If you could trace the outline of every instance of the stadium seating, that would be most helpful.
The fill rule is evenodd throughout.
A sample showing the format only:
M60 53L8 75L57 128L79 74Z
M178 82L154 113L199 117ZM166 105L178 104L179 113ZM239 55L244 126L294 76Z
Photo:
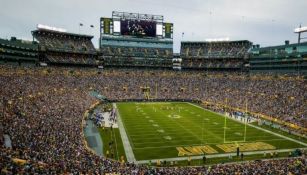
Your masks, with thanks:
M72 34L73 33L68 33L45 30L37 30L32 32L33 36L39 41L40 51L43 55L41 59L49 63L54 64L64 64L93 65L98 65L97 58L97 52L92 42L91 41L92 37L91 36Z
M249 71L252 73L270 73L277 74L275 73L284 74L302 74L307 75L307 42L289 44L287 40L284 45L273 46L267 47L261 47L261 49L259 45L253 45L253 48L251 50L251 55L249 63L250 63L250 67Z
M120 37L102 37L100 50L101 52L101 59L104 60L104 64L107 68L108 66L113 67L113 66L120 67L149 67L170 68L172 67L173 49L173 45L172 41L164 40L152 39L154 38L146 39L142 38Z
M247 41L226 41L222 42L181 42L181 57L183 61L183 68L187 68L189 69L193 68L204 69L229 70L234 69L239 70L243 69L244 64L248 62L247 57L248 59L248 51L251 46L251 42Z
M128 174L249 174L285 174L289 173L296 174L305 174L307 162L304 157L275 160L256 161L226 165L221 164L208 167L149 167L132 163L124 163L97 156L88 150L83 142L83 129L81 125L85 111L97 101L89 94L89 90L94 89L100 92L112 100L135 99L145 99L139 86L145 86L151 88L158 86L157 98L164 99L176 99L180 98L193 99L201 99L216 103L222 103L228 97L228 105L242 108L246 99L254 102L248 107L252 111L261 112L306 127L305 119L306 113L303 102L307 92L303 79L287 78L276 78L269 76L256 76L250 77L243 74L209 74L197 72L179 72L153 70L149 71L141 70L106 70L97 75L97 70L84 68L80 69L64 68L23 68L0 66L0 85L2 89L0 93L3 98L1 108L4 112L0 125L0 134L8 134L12 141L12 149L4 147L1 143L0 152L0 170L2 174L63 174L67 173L78 174L103 174L107 173Z
M14 37L13 36L10 40L0 39L0 62L18 62L19 64L24 63L30 63L34 64L38 62L38 44L34 42L30 41L19 40Z
M103 54L107 56L115 56L113 55L119 56L136 57L155 58L162 58L166 57L167 58L172 57L172 51L171 49L167 49L149 48L136 48L130 47L132 48L126 47L103 47L102 50Z
M101 50L103 56L104 62L106 66L128 66L133 67L137 66L146 67L171 67L172 63L172 51L171 49L153 48L146 48L124 47L103 47Z

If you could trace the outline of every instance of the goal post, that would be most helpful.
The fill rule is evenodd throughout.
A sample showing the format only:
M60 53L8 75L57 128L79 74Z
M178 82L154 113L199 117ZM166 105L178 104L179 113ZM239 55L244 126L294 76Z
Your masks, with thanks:
M223 140L224 138L224 143L233 143L246 142L246 137L247 135L246 136L247 128L247 119L248 118L244 117L244 129L243 136L242 140L227 140L227 118L228 118L225 114L224 116L224 125L223 130L224 128L224 133Z
M243 124L244 124L243 140L234 140L228 141L226 140L227 130L227 118L229 118L228 115L227 117L225 113L224 117L224 121L225 119L224 124L224 143L231 143L246 142L247 125L247 101L246 99L245 106L245 115L241 116L241 121L243 116L244 116ZM226 100L226 108L227 106L227 98Z

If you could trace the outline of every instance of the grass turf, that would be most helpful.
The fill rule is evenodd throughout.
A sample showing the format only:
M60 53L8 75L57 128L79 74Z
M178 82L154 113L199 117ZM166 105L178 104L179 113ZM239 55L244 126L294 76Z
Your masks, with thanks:
M178 157L178 151L175 147L208 145L219 153L226 153L216 145L220 144L224 144L224 126L225 118L222 116L213 112L200 108L189 103L170 102L164 103L158 102L154 103L150 102L140 103L127 102L125 103L117 103L118 108L136 160L141 160L158 159ZM300 148L305 146L299 144L249 126L246 127L246 142L263 142L272 145L277 149ZM226 132L225 137L226 141L231 142L240 141L244 140L244 135L245 125L239 122L227 118Z
M254 122L250 124L253 124L251 125L257 126L264 129L271 131L275 133L277 133L281 135L283 135L290 138L294 139L307 144L307 139L306 139L303 137L296 135L290 133L282 130L280 129L274 128L268 125L264 125L260 126L255 122Z
M108 158L111 158L117 160L121 160L122 155L123 156L125 161L126 159L125 154L122 142L118 128L113 128L112 130L109 128L99 128L100 135L103 142L103 153L106 157L106 152L109 151L109 155ZM110 141L111 142L113 141L114 144L113 145L109 145ZM113 148L114 152L112 157L111 153Z

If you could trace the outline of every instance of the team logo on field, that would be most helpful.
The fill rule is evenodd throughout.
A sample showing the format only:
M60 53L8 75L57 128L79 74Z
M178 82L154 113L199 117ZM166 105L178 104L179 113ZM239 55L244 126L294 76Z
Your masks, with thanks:
M241 143L221 144L215 145L222 150L227 153L234 152L236 152L238 146L240 149L240 151L248 151L267 150L272 150L277 148L269 144L262 142L253 142L251 143ZM208 145L204 145L206 146L194 146L180 147L176 147L176 148L178 152L178 156L189 156L207 154L214 154L219 152L215 150L215 149Z
M194 146L180 147L176 147L176 148L178 152L178 156L187 156L194 155L211 154L218 153L217 151L210 146L208 145L204 146Z
M223 150L223 151L227 153L232 152L236 152L238 146L240 149L240 151L249 151L266 150L272 150L277 148L269 144L262 142L252 142L250 143L241 143L237 144L235 143L227 144L223 144L215 145L218 147Z

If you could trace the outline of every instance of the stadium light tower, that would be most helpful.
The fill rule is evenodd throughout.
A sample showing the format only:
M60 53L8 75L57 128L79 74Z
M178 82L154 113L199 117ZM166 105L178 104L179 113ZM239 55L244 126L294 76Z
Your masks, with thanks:
M300 43L301 39L306 39L307 37L303 38L301 38L301 33L307 32L307 26L305 27L301 27L301 24L299 28L295 28L294 30L295 31L293 32L298 34L298 43Z

